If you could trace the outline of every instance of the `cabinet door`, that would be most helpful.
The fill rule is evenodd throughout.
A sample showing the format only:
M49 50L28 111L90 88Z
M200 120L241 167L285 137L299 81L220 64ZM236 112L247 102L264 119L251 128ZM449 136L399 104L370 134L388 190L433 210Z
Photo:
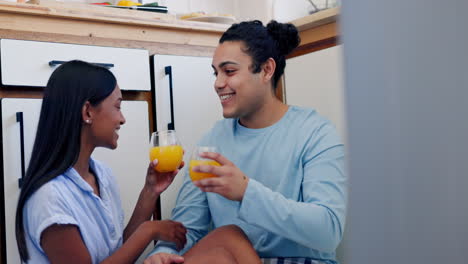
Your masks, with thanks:
M141 190L144 184L148 165L149 165L149 120L148 105L146 101L123 101L121 105L122 112L126 120L125 124L121 126L119 133L118 147L114 150L103 148L96 148L92 156L96 159L101 161L111 168L117 180L120 190L122 205L125 215L125 225L129 221L139 196ZM150 245L137 263L142 263L145 255L154 247Z
M6 245L2 246L6 251L6 263L20 263L19 253L17 249L15 231L15 218L17 201L20 193L19 180L22 176L21 141L20 135L21 123L17 121L17 113L22 116L22 120L24 136L24 166L25 170L29 162L37 126L42 100L38 99L1 99L2 129L3 172L3 191L5 224L2 228L4 232Z
M119 133L118 147L114 150L103 148L96 148L91 157L101 161L111 168L118 181L122 201L122 205L124 209L126 222L128 222L137 200L140 192L144 184L147 168L149 164L149 125L148 104L144 101L123 101L121 105L122 112L126 120L125 124L121 126Z
M5 39L0 40L1 76L3 85L18 86L30 86L45 87L50 76L54 69L62 62L77 59L93 63L100 64L110 69L116 77L119 85L122 90L133 90L150 91L151 87L150 82L149 59L149 54L147 50L109 47L68 44L45 42Z
M193 148L201 137L205 133L211 128L216 121L222 118L222 108L218 97L214 90L214 80L215 80L211 66L211 58L205 57L174 56L168 55L155 55L153 59L154 61L155 93L155 101L157 125L157 130L167 130L169 122L174 121L175 129L185 151L184 159L185 164L189 164L190 155ZM175 179L173 183L161 196L161 207L162 219L166 219L170 218L172 209L175 205L178 191L183 181L183 173L180 173ZM172 84L174 115L174 120L171 120L170 109L170 98L169 75L165 70L168 65L171 69L172 75ZM188 168L184 168L184 172Z
M315 108L319 113L332 121L337 128L340 135L344 138L345 132L343 88L342 57L342 46L336 46L327 49L288 59L285 71L285 88L286 102L291 105L295 105Z

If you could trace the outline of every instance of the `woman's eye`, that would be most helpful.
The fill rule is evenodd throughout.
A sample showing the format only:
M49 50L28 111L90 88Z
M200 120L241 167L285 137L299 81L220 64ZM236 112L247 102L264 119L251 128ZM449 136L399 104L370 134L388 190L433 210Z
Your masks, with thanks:
M235 72L235 70L225 70L226 74L231 74Z

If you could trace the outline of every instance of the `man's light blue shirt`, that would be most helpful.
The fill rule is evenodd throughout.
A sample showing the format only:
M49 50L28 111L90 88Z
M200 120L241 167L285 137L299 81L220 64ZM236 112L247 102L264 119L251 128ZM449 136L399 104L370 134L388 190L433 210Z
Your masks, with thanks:
M95 195L91 186L72 168L68 169L65 173L48 182L36 191L26 202L23 220L25 228L27 246L30 256L29 263L50 263L41 246L40 241L42 232L48 227L54 224L64 224L77 226L92 259L92 263L99 263L110 255L122 245L123 238L124 218L118 187L110 170L101 163L91 159L90 166L95 174L99 184L100 196Z
M235 224L242 228L260 256L265 258L280 257L306 257L322 260L335 260L335 250L342 237L345 219L347 190L347 179L344 169L344 147L333 125L312 109L290 106L286 114L276 123L263 129L251 129L241 126L237 119L225 119L218 122L207 135L205 135L198 145L215 145L221 154L231 161L250 178L243 200L239 202L229 200L217 194L202 192L191 182L186 169L183 185L178 196L172 219L183 223L188 229L186 247L178 253L170 243L160 242L152 253L163 252L182 254L192 247L196 242L209 232L211 225L215 228L226 225Z

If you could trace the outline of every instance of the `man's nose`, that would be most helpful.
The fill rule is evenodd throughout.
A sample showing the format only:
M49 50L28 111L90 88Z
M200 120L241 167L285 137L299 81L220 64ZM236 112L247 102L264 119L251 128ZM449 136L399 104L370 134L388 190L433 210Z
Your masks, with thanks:
M214 85L216 90L223 89L226 85L226 80L222 75L218 75L216 78Z

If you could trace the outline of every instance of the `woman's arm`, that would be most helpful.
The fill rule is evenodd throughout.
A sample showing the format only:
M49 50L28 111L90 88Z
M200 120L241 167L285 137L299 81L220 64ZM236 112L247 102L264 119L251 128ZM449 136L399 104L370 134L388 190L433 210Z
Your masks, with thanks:
M111 263L115 264L124 263L132 263L138 258L149 243L155 239L161 239L175 242L181 248L185 243L185 235L186 231L182 224L174 221L146 221L136 228L133 233L122 246L110 256L100 263ZM52 225L44 230L41 236L41 245L48 258L51 263L65 263L69 264L80 263L93 263L90 254L81 237L78 227L74 225Z
M173 172L165 173L159 173L154 170L154 168L157 164L157 159L149 164L147 171L147 174L145 184L141 192L138 200L132 215L124 231L124 241L126 241L136 229L137 227L145 221L150 220L152 215L156 210L156 203L157 199L160 195L172 182L174 178L182 167L184 166L184 162L180 165L179 169Z
M132 215L127 225L124 230L123 235L123 242L127 241L129 238L142 223L149 220L156 207L156 201L159 196L160 195L155 193L150 189L145 186L142 190Z
M55 224L55 225L50 226L43 231L41 237L41 245L51 264L52 263L68 263L66 264L92 263L91 257L82 239L77 226L73 225L59 225Z

